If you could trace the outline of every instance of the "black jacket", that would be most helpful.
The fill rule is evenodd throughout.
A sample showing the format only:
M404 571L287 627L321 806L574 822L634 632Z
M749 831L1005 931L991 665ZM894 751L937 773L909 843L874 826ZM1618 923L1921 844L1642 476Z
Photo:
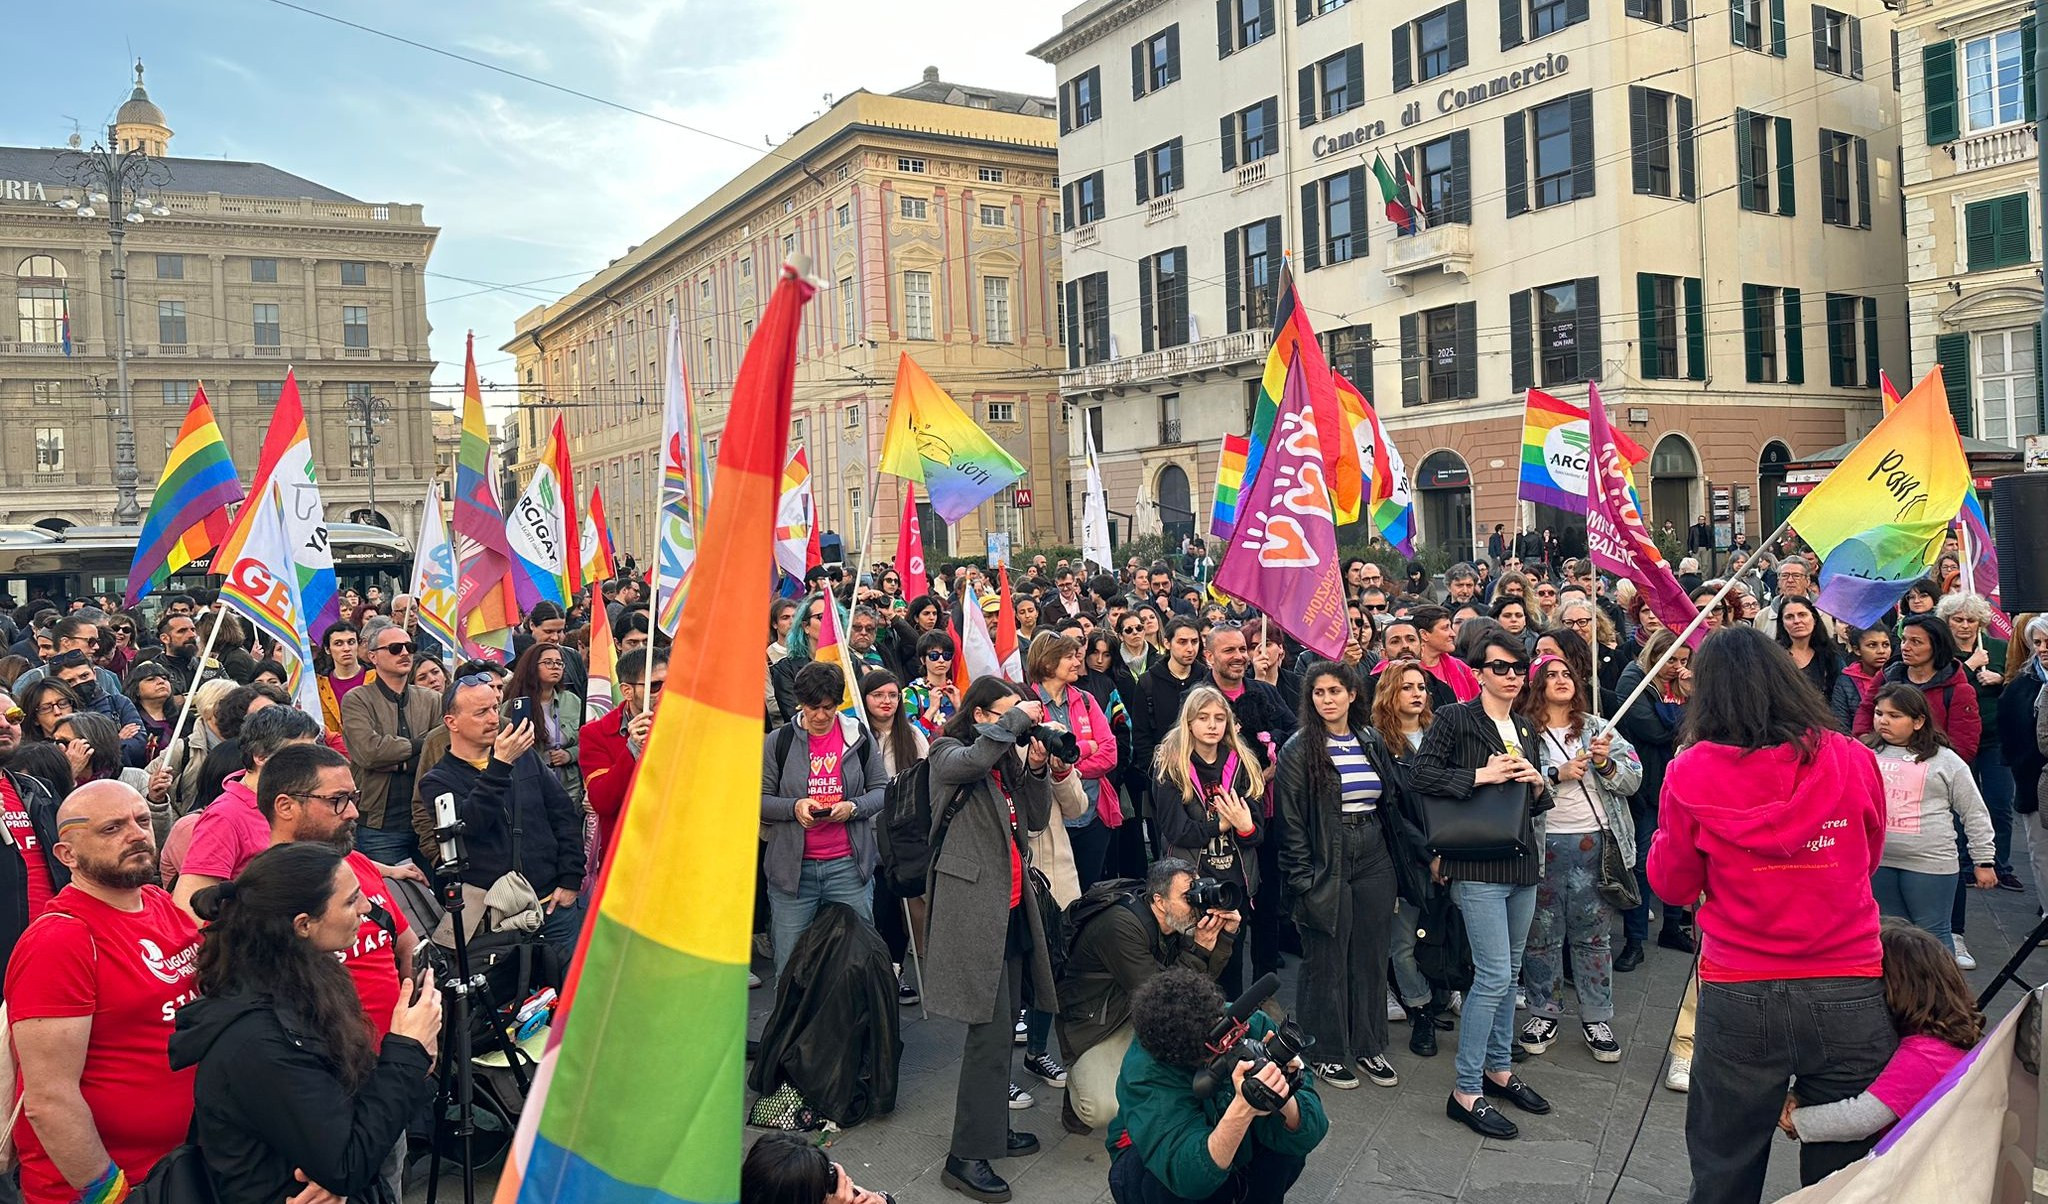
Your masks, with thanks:
M379 1172L408 1121L435 1095L427 1050L411 1038L387 1034L371 1076L351 1095L344 1086L324 1036L259 996L233 994L199 999L179 1010L168 1050L172 1069L198 1066L194 1084L194 1133L214 1182L215 1204L276 1204L303 1189L293 1171L303 1169L308 1179L332 1192L366 1204L390 1204Z
M1216 814L1210 811L1200 796L1191 801L1184 799L1181 791L1164 773L1154 770L1148 811L1155 828L1155 839L1165 846L1168 856L1181 857L1194 862L1203 875L1236 880L1248 898L1257 892L1260 882L1258 856L1249 851L1263 841L1268 824L1260 798L1249 794L1249 768L1239 763L1234 779L1225 785L1245 799L1253 821L1252 835L1243 837L1230 830ZM1209 845L1218 841L1216 857L1229 859L1229 867L1209 863ZM1228 764L1229 753L1222 753L1224 766Z
M1679 730L1677 725L1666 721L1657 711L1657 687L1653 686L1643 692L1625 714L1619 715L1616 725L1620 732L1634 747L1642 764L1642 779L1634 799L1637 814L1657 815L1663 780L1676 752ZM1617 687L1618 694L1624 698L1643 680L1644 672L1640 665L1631 664L1623 671ZM1638 862L1646 858L1649 839L1638 839ZM1638 831L1642 831L1642 821L1638 819Z
M429 801L444 793L454 793L458 818L467 826L464 836L468 865L462 881L486 890L509 870L518 869L543 899L555 889L582 890L584 868L582 814L555 776L531 751L510 766L493 756L482 771L451 752L420 778L417 796ZM516 863L513 848L515 823L519 848Z
M1411 775L1415 789L1426 795L1459 799L1470 798L1475 788L1475 772L1493 755L1506 751L1493 719L1486 714L1481 698L1439 709L1413 757ZM1529 854L1516 859L1492 861L1455 861L1446 857L1441 868L1446 878L1478 882L1535 885L1543 871L1543 852L1533 839L1533 816L1548 810L1552 804L1548 792L1531 786L1523 826L1523 847ZM1522 756L1534 765L1540 757L1539 735L1529 718L1516 713L1511 721L1520 739Z
M1341 885L1334 870L1340 860L1339 798L1334 794L1316 798L1309 786L1308 766L1313 741L1324 738L1322 731L1299 730L1280 751L1275 799L1282 834L1277 856L1297 925L1336 936L1337 898ZM1398 895L1419 907L1429 887L1428 859L1416 805L1406 785L1407 772L1374 729L1355 731L1369 763L1382 782L1382 794L1375 812L1394 867Z
M1273 685L1248 677L1244 681L1244 692L1231 703L1241 732L1257 754L1262 770L1270 771L1273 761L1259 735L1264 733L1275 752L1286 744L1296 728L1296 715Z
M1178 719L1182 699L1193 686L1209 682L1208 670L1198 661L1192 666L1190 675L1184 682L1169 671L1170 656L1161 655L1136 682L1136 699L1127 699L1126 704L1132 715L1134 752L1132 764L1136 773L1149 779L1153 772L1152 756L1164 735Z
M0 846L0 979L4 976L13 948L33 917L28 914L29 864L11 842ZM55 817L58 803L45 783L29 775L5 770L5 776L14 789L28 816L38 844L45 853L43 860L53 894L70 883L70 873L50 851L55 841Z
M810 662L811 658L791 655L771 664L769 674L770 683L778 709L785 718L793 718L798 710L794 694L794 680L801 668Z
M1236 937L1220 931L1213 950L1203 950L1192 937L1161 930L1144 893L1122 905L1106 908L1077 932L1058 990L1061 1047L1069 1064L1130 1021L1131 999L1140 986L1162 970L1180 967L1218 979L1230 960Z
M2036 735L2036 707L2043 682L2037 663L2025 665L2006 686L1997 714L1997 738L2016 785L2014 809L2023 814L2034 814L2038 809L2038 786L2041 775L2048 765Z
M902 1049L897 982L887 947L875 930L845 903L824 903L796 944L778 983L774 1005L761 1034L760 1055L749 1068L749 1085L765 1095L788 1083L797 1087L808 1107L846 1128L894 1110Z

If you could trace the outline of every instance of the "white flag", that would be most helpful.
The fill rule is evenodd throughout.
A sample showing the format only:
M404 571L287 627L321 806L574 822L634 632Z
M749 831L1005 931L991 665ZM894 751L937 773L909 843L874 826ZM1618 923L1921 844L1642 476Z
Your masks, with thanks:
M1001 677L1007 676L998 657L979 598L971 587L967 587L964 596L960 653L971 679L986 675Z
M460 656L461 642L456 633L458 581L454 547L443 508L439 485L430 481L424 501L415 557L415 569L410 590L421 627L436 638L447 656Z
M1107 505L1091 427L1084 422L1083 427L1087 466L1086 488L1082 529L1082 553L1084 560L1092 561L1101 572L1113 572L1113 554L1108 524Z

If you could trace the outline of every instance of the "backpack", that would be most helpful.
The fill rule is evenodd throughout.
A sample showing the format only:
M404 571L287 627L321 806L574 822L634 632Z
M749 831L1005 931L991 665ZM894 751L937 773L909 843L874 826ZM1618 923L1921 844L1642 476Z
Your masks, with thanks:
M955 816L963 808L973 783L960 786L946 803L935 832L929 760L921 760L894 776L885 788L883 808L877 830L880 871L890 891L904 899L922 898L925 893L932 858Z
M1075 945L1088 924L1099 915L1113 908L1133 904L1144 897L1145 883L1142 879L1126 878L1100 879L1067 906L1062 916L1058 932L1047 932L1048 942L1055 952L1055 979L1063 979L1065 965L1071 960Z

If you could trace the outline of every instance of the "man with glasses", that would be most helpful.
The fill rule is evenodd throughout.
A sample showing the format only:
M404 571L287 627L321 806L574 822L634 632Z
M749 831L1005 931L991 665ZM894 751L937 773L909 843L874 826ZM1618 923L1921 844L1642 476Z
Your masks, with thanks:
M165 842L166 878L178 906L191 913L193 897L204 888L237 876L269 843L269 826L255 788L260 771L270 758L288 745L314 742L322 736L318 721L290 706L266 706L250 714L241 726L237 750L240 769L225 776L218 797L203 809L177 821Z
M362 800L355 847L376 862L397 865L413 860L419 851L410 804L424 740L440 723L439 699L429 689L409 685L415 649L405 629L395 624L379 627L371 637L368 651L369 675L363 685L345 695L340 706L343 740Z
M102 695L120 695L122 690L121 680L110 671L96 666L100 654L101 621L96 610L81 614L70 615L56 623L51 633L54 638L54 648L44 664L25 670L15 681L14 688L19 691L49 675L58 659L68 652L79 652L81 662L92 665L95 671L92 677Z
M631 785L665 685L668 649L640 649L619 658L617 670L621 700L616 708L584 724L579 732L578 761L583 777L586 801L597 819L600 850L607 847ZM648 678L648 657L653 657L651 682Z
M871 605L861 605L854 608L847 621L847 649L856 680L870 669L886 669L902 678L899 667L889 661L877 644L878 636L884 622L879 612Z
M8 838L0 847L0 974L4 974L13 947L29 923L47 908L53 896L69 881L69 871L48 853L55 840L57 801L40 779L5 768L21 745L24 716L11 695L0 691L0 823L4 823Z

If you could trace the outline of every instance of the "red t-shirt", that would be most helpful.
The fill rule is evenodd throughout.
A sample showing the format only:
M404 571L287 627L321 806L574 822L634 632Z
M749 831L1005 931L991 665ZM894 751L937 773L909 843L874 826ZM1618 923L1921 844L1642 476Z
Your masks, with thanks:
M91 1017L91 1028L80 1087L99 1136L132 1185L140 1183L157 1160L186 1138L193 1108L193 1070L171 1071L167 1051L177 1009L196 996L197 926L160 887L142 886L140 912L124 912L68 885L20 938L8 968L4 989L11 1020ZM23 1195L27 1204L71 1204L78 1196L44 1151L30 1123L16 1125Z
M42 912L52 898L51 879L47 868L46 857L26 810L11 782L4 775L0 775L0 822L4 822L23 860L27 878L28 918L32 920Z
M806 787L810 797L820 804L835 805L844 800L844 759L847 749L842 728L836 719L831 730L824 736L807 735L809 768ZM805 860L828 860L849 856L853 853L845 824L826 821L818 823L805 831Z
M365 898L390 914L393 929L388 931L366 914L350 949L338 955L352 977L372 1031L373 1045L382 1043L401 992L396 959L396 937L409 929L403 912L392 905L384 880L372 861L360 852L351 852L345 860L357 876Z

